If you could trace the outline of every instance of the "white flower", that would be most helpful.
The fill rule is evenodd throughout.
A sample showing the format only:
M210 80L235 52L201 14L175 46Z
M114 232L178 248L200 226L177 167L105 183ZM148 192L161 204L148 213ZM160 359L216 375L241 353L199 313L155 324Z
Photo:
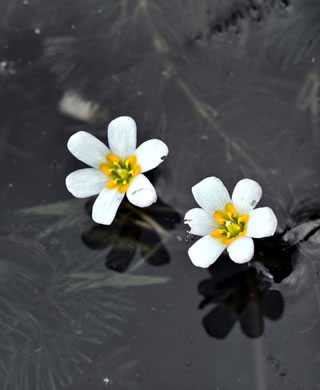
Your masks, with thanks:
M192 192L196 201L201 208L195 208L190 210L186 213L184 222L190 226L190 233L195 235L204 236L189 248L188 254L194 265L206 268L213 264L224 250L226 247L231 260L237 263L246 263L252 259L254 252L254 244L252 238L259 238L272 236L277 228L277 219L272 210L268 207L259 208L254 210L262 195L262 190L259 184L253 180L247 179L240 180L235 187L231 199L227 190L221 180L215 177L207 177L192 188Z
M87 132L81 131L71 136L67 145L70 152L77 158L91 167L78 170L68 175L66 179L66 187L75 197L83 198L99 194L93 206L92 217L95 222L107 225L111 224L122 200L126 194L129 201L139 207L148 207L157 200L156 192L153 186L143 173L157 167L168 153L168 149L164 142L157 139L148 140L136 148L136 123L132 118L125 116L114 119L108 126L108 138L109 148L95 137Z

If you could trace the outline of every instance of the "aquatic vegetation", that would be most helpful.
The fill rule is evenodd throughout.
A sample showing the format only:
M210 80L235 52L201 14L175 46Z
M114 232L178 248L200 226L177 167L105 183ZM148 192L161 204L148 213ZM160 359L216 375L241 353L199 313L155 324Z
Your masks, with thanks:
M0 376L3 390L22 389L50 390L65 387L73 382L76 375L82 372L86 366L92 364L93 358L89 346L101 346L111 337L121 337L121 329L119 324L126 321L126 314L134 309L134 304L127 298L116 292L102 288L86 290L81 288L72 288L74 281L71 273L86 272L83 254L77 252L77 259L68 251L60 252L53 257L42 245L22 237L5 237L1 236L0 265L1 319L0 326L1 333L0 340ZM100 264L95 258L91 264L92 271Z
M134 205L140 207L148 207L157 200L156 192L152 184L143 173L155 168L160 164L168 153L168 148L161 140L153 139L145 142L136 149L136 123L131 117L120 117L113 120L108 127L108 140L110 149L89 133L81 131L73 135L68 142L68 148L74 156L92 167L75 171L67 176L66 181L67 188L75 197L83 198L99 194L93 206L92 217L95 222L107 225L111 225L121 202L126 194L129 201Z
M268 48L272 53L272 55L281 60L283 68L286 69L300 63L310 62L315 63L320 51L320 28L318 23L320 16L320 3L316 0L295 0L293 3L296 12L290 13L290 17L283 19L281 24L274 28L274 26L270 26L268 33L270 40L268 44Z
M191 246L188 252L190 258L194 265L202 267L207 267L214 263L223 251L227 248L230 258L237 263L244 263L250 261L254 254L254 244L252 238L261 238L273 235L277 227L277 219L272 210L267 207L259 208L254 210L262 195L262 190L259 184L253 180L247 179L240 180L235 187L231 199L227 190L219 178L214 177L210 177L203 180L192 188L192 192L195 199L201 208L195 208L190 210L186 213L184 222L190 226L190 233L204 237Z
M0 290L1 294L0 383L10 390L34 390L128 388L151 389L156 381L160 387L231 388L243 387L256 389L293 387L316 388L319 347L315 341L319 332L319 216L294 219L295 208L303 208L301 202L318 198L318 160L316 136L319 132L319 22L319 0L182 0L84 1L14 0L0 4L2 40L0 79L3 117L0 138L2 185L0 204L9 218L1 223ZM157 182L147 174L165 205L158 202L143 210L122 201L111 226L95 224L91 218L93 200L70 199L62 179L82 164L66 154L65 145L70 136L82 129L104 140L105 123L126 112L137 120L141 141L154 137L164 140L172 148L171 163L152 171L159 177ZM265 204L275 210L280 225L275 236L254 241L255 255L248 264L235 264L225 256L216 261L210 269L193 272L183 240L184 230L174 209L188 210L192 197L188 188L210 174L212 168L228 187L240 177L256 178L264 189ZM263 332L265 337L250 343L242 333L257 338ZM205 330L213 337L228 337L222 342L206 337ZM197 298L197 287L201 279L209 279L202 286ZM243 232L245 227L237 216L235 223ZM76 321L74 327L65 318L66 314ZM289 374L283 381L278 374L283 371ZM231 234L223 223L223 234ZM195 307L202 298L201 311ZM96 326L95 316L103 323Z
M215 36L218 36L224 33L232 32L238 34L246 30L246 23L260 23L266 20L274 12L280 13L291 5L291 0L266 0L262 1L252 0L241 0L233 3L229 2L222 4L217 3L210 6L214 8L213 16L215 17L208 23L208 27L206 30L199 32L194 35L194 40L200 40L204 39L208 40Z
M0 312L2 320L0 324L0 378L4 390L22 389L43 390L63 389L77 382L76 378L83 376L90 367L102 366L116 354L114 343L120 344L124 326L130 313L136 310L136 302L124 294L124 290L152 286L167 283L171 278L164 276L155 276L129 272L123 274L115 273L105 269L102 259L104 252L89 252L85 246L75 246L72 231L79 238L77 228L83 229L89 221L82 202L68 200L46 205L41 205L21 210L10 216L10 222L14 221L14 232L1 231L0 248ZM117 367L110 363L108 373L113 383L118 383L120 374L123 386L130 387L133 382L132 369L138 364L125 354L121 353L117 358ZM112 352L105 346L112 345Z

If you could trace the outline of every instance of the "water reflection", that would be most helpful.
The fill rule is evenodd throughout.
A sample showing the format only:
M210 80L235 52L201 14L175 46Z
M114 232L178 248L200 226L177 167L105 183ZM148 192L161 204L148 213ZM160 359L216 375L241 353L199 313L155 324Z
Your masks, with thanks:
M169 232L175 228L176 224L180 222L180 216L178 212L160 200L156 204L146 209L138 209L126 201L120 206L116 218L111 226L107 226L94 224L91 228L82 234L82 240L91 249L105 250L110 249L106 256L106 267L122 273L127 270L138 251L143 261L156 266L170 263L170 256L164 244L170 236ZM92 202L87 204L87 210L91 215Z
M318 206L312 204L308 207L302 207L292 213L287 222L287 227L284 232L273 237L255 241L255 253L254 260L250 263L242 265L235 264L226 257L220 259L208 269L212 277L199 283L199 292L204 298L198 307L202 309L211 304L216 305L203 319L203 326L210 336L221 339L227 337L238 319L243 333L252 338L260 337L264 331L264 317L274 321L280 319L284 311L284 299L281 293L273 287L274 283L281 283L286 289L286 294L298 294L303 289L312 287L317 269L315 265L319 253L320 231L320 215Z
M216 305L203 319L203 325L209 336L221 339L228 335L238 320L244 334L252 338L260 337L264 331L264 317L274 321L280 319L284 311L284 299L280 291L273 287L274 282L279 283L292 273L292 255L295 251L295 247L284 242L281 236L277 236L256 241L256 252L254 260L250 263L241 265L235 264L225 256L219 260L209 268L211 278L201 281L198 288L200 293L204 298L199 306L201 310L210 304Z
M249 337L255 338L261 336L264 330L264 317L274 320L279 319L284 311L284 301L280 292L272 289L272 280L267 276L253 267L246 265L237 265L225 258L223 258L210 268L211 278L203 281L199 285L199 293L205 297L199 306L202 309L211 303L216 305L203 319L203 325L208 334L213 337L222 339L226 337L231 331L237 320L239 320L242 331Z

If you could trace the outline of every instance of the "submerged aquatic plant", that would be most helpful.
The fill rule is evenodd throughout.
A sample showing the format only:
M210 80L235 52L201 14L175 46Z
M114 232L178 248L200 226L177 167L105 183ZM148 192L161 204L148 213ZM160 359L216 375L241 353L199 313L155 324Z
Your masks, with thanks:
M89 369L98 365L103 366L107 359L112 358L112 352L106 346L109 339L114 352L114 343L120 343L123 327L130 313L135 310L136 303L122 293L127 286L131 289L167 283L170 277L145 275L130 272L123 274L105 271L101 258L103 253L90 253L84 246L75 245L81 226L88 223L88 215L80 212L79 203L73 200L38 206L19 211L14 218L14 231L7 232L9 224L4 224L7 230L2 230L0 236L0 328L0 382L3 390L50 390L67 388ZM111 382L116 383L116 371L125 383L131 374L132 361L127 354L122 356L115 370L109 367L108 374L113 373Z
M74 156L92 167L74 171L66 177L66 185L68 189L75 197L83 198L99 194L93 206L92 217L95 222L108 225L113 221L119 206L125 195L132 204L139 207L148 207L157 200L156 192L152 184L143 173L155 168L160 164L168 153L168 149L164 142L157 139L152 139L145 142L136 149L136 123L132 118L124 116L112 120L108 127L108 140L110 149L100 141L89 133L81 131L71 136L68 142L68 148Z
M213 177L208 177L193 187L192 191L195 199L201 208L195 208L188 211L185 216L185 223L191 227L190 233L195 235L204 236L193 245L191 247L188 252L190 258L194 265L206 268L215 262L226 247L230 258L237 263L244 263L250 261L254 253L254 244L252 238L261 238L273 235L277 227L277 218L271 209L267 207L261 208L254 210L262 195L262 190L259 184L253 180L247 179L240 180L235 187L231 199L227 190L219 178Z
M22 237L3 237L0 241L1 246L0 255L0 313L1 317L0 328L0 378L3 390L23 389L42 390L62 389L74 382L76 376L82 373L93 361L92 347L99 351L110 336L118 338L122 334L120 324L126 321L126 315L135 308L132 301L121 296L118 289L106 288L95 288L87 289L77 286L73 275L80 272L87 273L88 264L84 262L83 253L78 252L76 257L65 248L52 257L47 243L46 251L41 244ZM100 259L92 259L89 269L93 270L100 265ZM112 286L117 288L117 282Z

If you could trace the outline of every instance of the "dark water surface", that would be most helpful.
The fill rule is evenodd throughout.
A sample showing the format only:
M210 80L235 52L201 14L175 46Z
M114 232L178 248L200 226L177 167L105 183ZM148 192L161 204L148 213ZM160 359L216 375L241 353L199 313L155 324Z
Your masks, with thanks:
M214 390L255 389L320 389L320 251L319 145L320 115L320 4L318 0L169 0L94 0L90 1L2 0L0 4L0 129L0 212L0 383L3 390L195 389ZM141 210L124 203L111 227L96 225L90 218L91 200L74 199L66 190L64 180L68 173L83 166L66 150L67 139L76 131L85 130L106 141L107 122L120 115L131 115L138 123L138 143L151 138L160 138L168 144L170 153L165 162L150 175L161 200L149 209ZM220 177L230 190L240 178L248 177L260 182L264 191L260 205L272 206L280 223L275 237L256 241L256 255L250 265L235 265L224 255L209 270L193 267L186 253L193 239L187 235L183 220L184 213L195 205L190 188L203 178L212 175Z

